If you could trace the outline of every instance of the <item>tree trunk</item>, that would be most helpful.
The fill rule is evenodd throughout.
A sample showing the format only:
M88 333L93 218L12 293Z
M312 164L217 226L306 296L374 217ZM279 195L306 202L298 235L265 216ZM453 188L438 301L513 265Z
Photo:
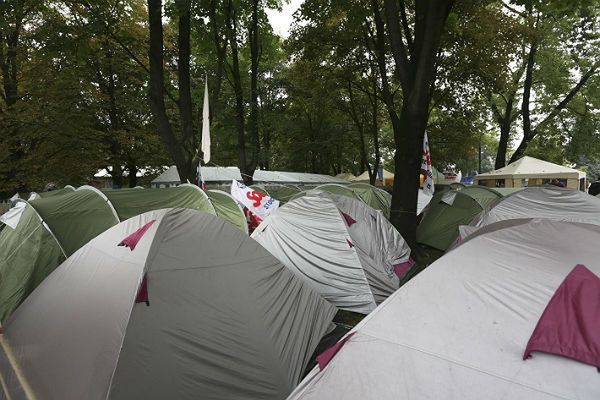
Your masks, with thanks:
M448 15L453 5L453 0L420 0L415 3L415 11L414 44L414 52L406 49L402 36L397 0L385 0L387 27L395 63L395 70L402 84L403 92L403 103L399 123L393 123L395 146L395 173L390 220L403 236L414 252L415 256L419 256L416 240L416 210L422 152L422 144L427 122L432 86L435 79L435 66L441 38ZM410 38L406 38L407 42L411 43Z
M183 150L182 144L175 135L167 115L164 100L164 68L163 61L164 57L163 42L162 9L162 0L148 0L149 26L150 35L149 50L150 75L149 88L149 93L150 105L154 119L155 124L162 141L177 167L181 182L192 181L196 181L194 169L191 162L191 156L187 157Z
M131 164L127 166L129 173L129 188L133 188L137 186L137 175L138 169L136 165L135 164Z
M249 33L251 56L251 82L250 105L250 110L248 122L248 131L250 139L251 156L249 162L246 166L246 174L253 176L259 157L260 149L260 145L258 127L258 115L259 111L258 104L258 82L259 52L259 33L258 16L259 0L252 0L252 12L251 23Z
M194 139L193 130L192 102L191 93L190 68L190 14L191 0L175 0L178 13L178 85L179 99L178 103L181 128L181 142L183 145L183 150L189 153L188 158L192 157L198 145Z
M495 169L503 168L506 164L508 144L510 138L510 134L511 126L513 120L512 117L513 97L511 97L507 103L504 114L498 121L500 128L500 135L497 153L495 163ZM480 173L482 171L477 171Z
M226 18L228 30L229 42L232 54L232 63L231 70L233 82L233 87L235 95L235 120L238 133L238 164L243 181L247 185L253 184L252 175L246 173L247 164L246 159L244 104L239 63L239 54L237 40L237 22L235 12L233 5L233 0L229 0L226 9Z

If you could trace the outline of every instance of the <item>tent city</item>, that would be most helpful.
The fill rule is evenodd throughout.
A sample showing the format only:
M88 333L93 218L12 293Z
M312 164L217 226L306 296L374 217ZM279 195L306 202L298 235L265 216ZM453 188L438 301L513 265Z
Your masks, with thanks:
M600 0L0 0L0 400L600 400Z

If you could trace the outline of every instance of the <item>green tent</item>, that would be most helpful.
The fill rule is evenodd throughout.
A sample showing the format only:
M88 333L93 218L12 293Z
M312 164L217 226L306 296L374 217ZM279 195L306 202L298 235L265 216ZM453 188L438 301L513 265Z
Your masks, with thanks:
M70 185L66 185L63 189L58 189L49 191L41 192L32 192L29 197L29 200L33 200L37 198L44 198L57 196L76 191L74 187Z
M5 320L39 283L65 259L93 238L119 222L117 215L105 196L98 190L89 186L85 186L62 195L37 198L27 203L22 212L15 229L7 226L0 232L0 319Z
M92 239L109 228L124 220L151 210L166 208L187 208L204 211L219 216L237 226L247 234L247 229L244 214L232 198L218 194L208 195L195 185L186 184L171 188L138 190L108 190L104 192L90 186L83 186L74 191L69 191L60 195L42 197L26 202L14 229L7 225L0 232L0 320L5 320L33 289L64 260Z
M243 210L239 204L229 193L218 190L207 190L206 194L210 200L216 212L216 215L235 225L247 234L248 234L248 225Z
M291 200L295 195L303 191L297 186L293 185L269 184L257 184L249 187L255 190L262 193L267 195L275 199L280 201L281 204L284 204Z
M331 184L326 184L318 186L312 190L342 195L359 200L371 207L382 212L388 219L389 217L391 206L391 195L383 190L369 184L363 183L354 183L349 185ZM308 193L305 191L297 194L292 197L292 200L300 197Z
M417 242L444 251L452 244L458 235L458 226L467 224L482 210L504 195L496 190L481 186L470 186L457 190L444 191L436 193L425 211L416 233Z
M216 213L208 197L198 186L185 184L176 187L156 189L132 190L114 190L106 191L105 194L113 205L120 219L125 220L137 215L150 211L165 208L188 208L208 212L216 215Z
M354 183L348 186L364 203L377 210L381 210L388 219L390 213L392 196L385 191L369 184L359 183Z

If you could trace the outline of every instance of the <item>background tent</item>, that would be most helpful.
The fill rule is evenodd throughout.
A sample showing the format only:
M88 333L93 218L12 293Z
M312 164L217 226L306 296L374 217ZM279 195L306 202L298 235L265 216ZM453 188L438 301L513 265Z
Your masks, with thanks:
M345 343L321 371L318 366L311 372L288 399L292 400L327 399L367 399L390 400L402 399L489 400L520 399L552 400L556 399L591 400L600 398L600 387L597 369L593 366L555 355L536 352L530 360L522 360L528 341L545 308L561 283L577 264L583 264L596 275L600 277L600 261L595 250L600 239L600 228L596 226L544 220L538 220L481 235L461 245L438 260L392 295L387 301L355 327Z
M296 385L316 345L329 328L336 310L297 278L257 243L238 229L209 214L192 210L176 209L155 211L131 218L103 233L73 255L51 274L19 308L4 327L4 348L14 361L27 389L38 399L233 399L237 398L284 399ZM16 376L4 358L0 366L8 388L15 387ZM118 246L125 238L129 247Z
M236 226L248 235L248 226L245 215L241 206L229 193L217 190L207 190L206 193L216 213L216 215Z
M479 228L499 221L526 218L542 218L560 221L580 222L600 225L600 199L579 191L551 186L545 187L532 187L521 190L503 198L497 202L489 209L482 212L471 222L472 226Z
M388 219L391 206L391 195L383 190L367 183L353 183L347 186L344 186L336 184L327 184L318 186L313 190L317 192L323 192L346 196L351 198L358 199L372 208L383 212L383 213Z
M138 190L110 190L103 192L89 186L80 187L76 191L57 196L36 199L26 204L14 229L8 225L0 231L0 319L4 320L25 297L63 260L99 234L121 221L151 210L172 207L188 208L207 212L218 215L248 233L244 215L228 197L216 195L211 199L196 185L181 185L173 188Z
M348 184L348 181L327 175L298 172L278 171L256 170L253 176L253 180L255 184L297 185L304 186L313 187L320 184L329 183L333 183ZM243 181L238 167L205 167L201 169L204 180L210 189L219 189L227 191L230 186L232 180ZM172 166L152 181L151 186L157 188L173 186L177 186L181 183L176 166Z
M41 192L32 192L29 197L28 200L33 200L37 198L44 198L56 196L68 193L75 191L74 187L70 185L67 185L63 188L49 191Z
M401 236L383 215L358 200L345 196L322 193L309 193L284 205L263 221L251 236L256 240L296 274L307 282L333 304L342 309L366 314L370 312L380 303L398 288L399 280L395 273L395 266L407 262L411 251Z
M445 252L458 236L458 226L470 223L473 218L500 198L511 189L495 190L481 186L471 186L457 190L445 191L436 193L423 214L423 218L417 228L416 237L418 242Z
M565 182L568 188L584 190L586 174L584 172L527 156L524 156L518 160L504 167L494 171L477 175L474 179L474 185L482 185L490 187L514 187L533 186L547 184L553 179L558 179Z
M256 190L273 198L280 201L280 204L283 204L289 201L295 195L303 191L298 186L292 185L263 184L262 184L258 185L252 185L251 187Z

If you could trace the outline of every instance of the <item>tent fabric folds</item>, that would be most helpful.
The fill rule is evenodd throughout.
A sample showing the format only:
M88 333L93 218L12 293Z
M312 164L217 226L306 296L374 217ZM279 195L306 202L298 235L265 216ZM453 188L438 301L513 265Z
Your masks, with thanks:
M545 220L533 220L528 222L480 235L462 244L435 262L396 292L352 330L354 334L337 353L324 370L314 368L288 399L292 400L327 399L410 399L414 400L435 399L458 400L550 399L591 400L600 398L600 386L596 367L547 353L535 353L532 359L522 361L527 342L547 304L575 264L581 263L596 275L600 275L600 263L595 250L600 240L600 226Z
M53 272L23 303L5 324L3 346L15 365L0 359L1 376L12 378L6 386L14 389L17 372L21 379L20 386L36 398L68 400L73 399L197 399L285 398L297 383L318 342L328 330L336 310L280 263L257 243L238 229L211 214L188 209L170 209L149 212L129 219L104 232L77 251ZM135 249L117 246L121 241L144 226L148 229L139 239ZM137 294L145 279L148 303L136 303ZM14 398L20 398L19 393L11 393Z
M68 190L61 195L39 197L27 202L14 229L7 225L0 231L0 320L4 321L29 293L61 262L96 236L119 222L148 211L170 207L178 207L204 211L217 215L230 222L246 233L248 232L244 214L235 201L230 197L212 193L208 195L194 185L182 185L178 187L161 189L109 190L102 192L90 186L83 186L75 190Z
M445 252L457 238L459 226L467 224L484 209L492 204L498 199L502 197L501 193L495 190L477 186L470 186L459 190L441 191L436 193L423 213L423 217L417 228L416 237L418 242Z
M251 235L255 239L298 276L305 280L326 299L341 309L367 314L398 288L399 280L394 271L394 265L408 261L410 253L409 247L401 236L381 213L367 206L362 202L343 195L308 193L283 206L265 220Z
M527 218L543 218L560 221L566 221L586 223L600 225L600 199L580 191L552 186L544 186L540 187L528 187L503 198L481 213L472 221L471 225L479 228L503 220Z

